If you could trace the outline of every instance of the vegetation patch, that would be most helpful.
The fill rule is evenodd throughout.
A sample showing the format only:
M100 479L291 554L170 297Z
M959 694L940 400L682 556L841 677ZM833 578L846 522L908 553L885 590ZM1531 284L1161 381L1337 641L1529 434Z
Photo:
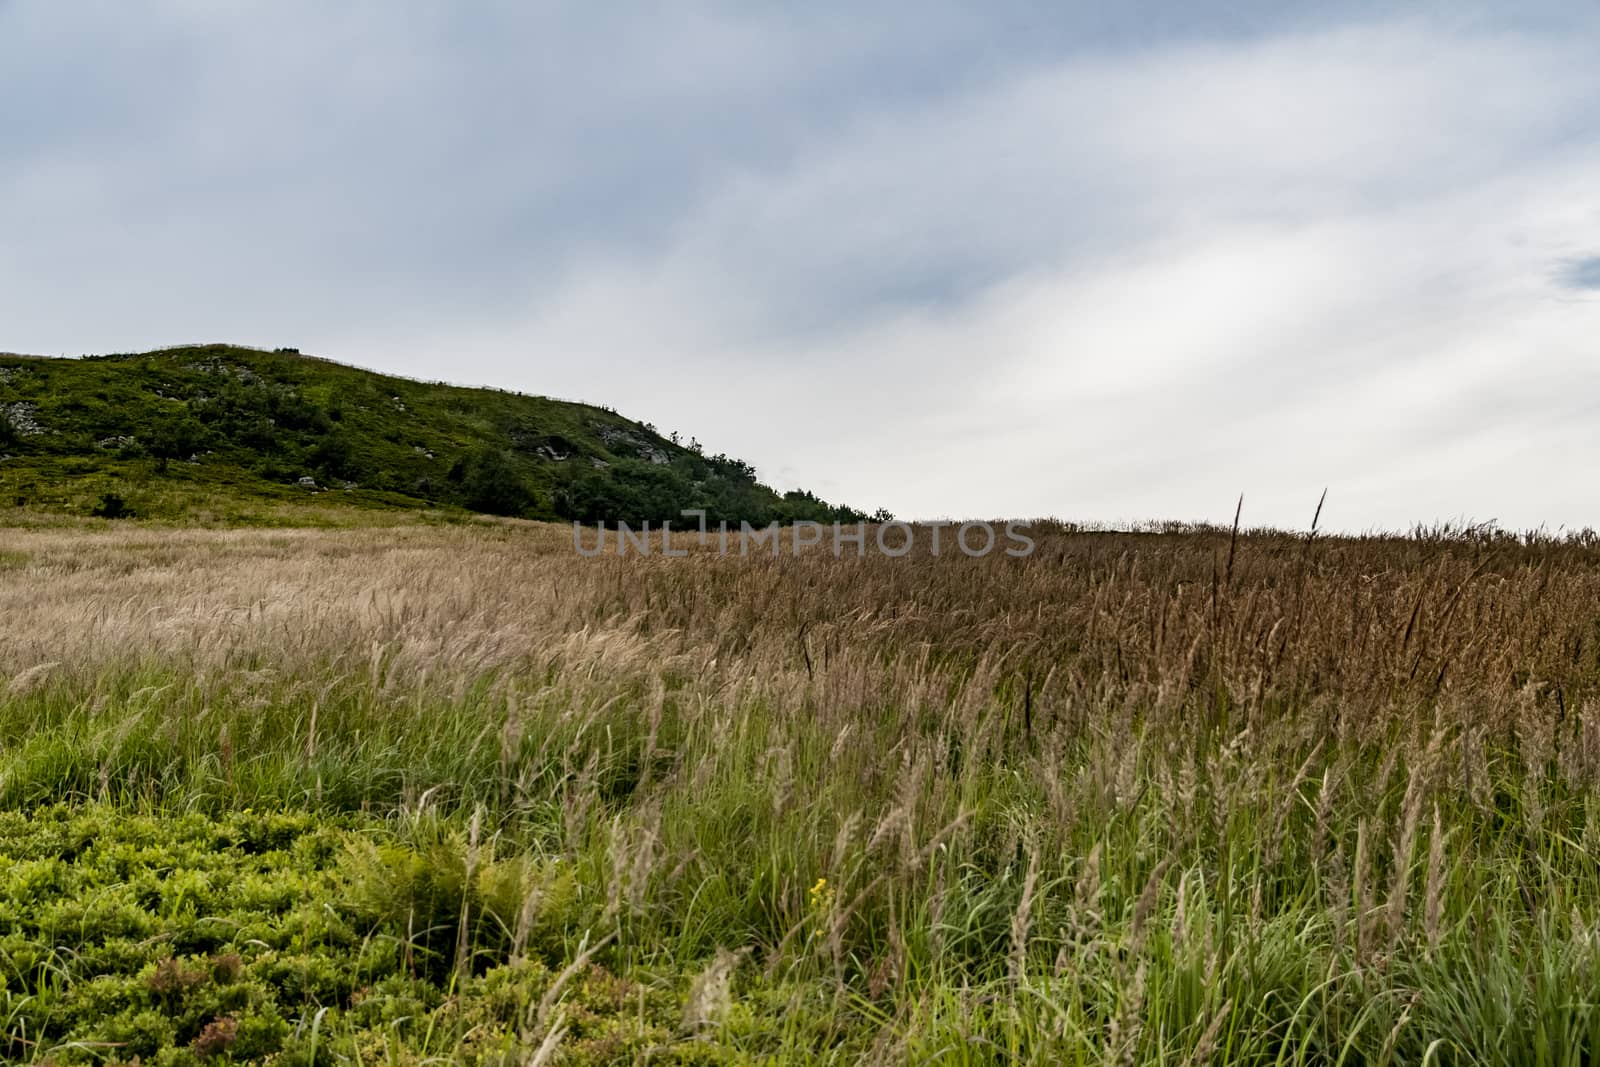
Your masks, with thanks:
M65 359L0 355L0 505L108 518L192 519L220 500L236 510L262 505L468 509L502 516L630 523L680 521L683 509L704 508L712 522L854 521L866 516L848 507L834 507L801 490L781 494L759 482L750 465L629 420L606 408L504 391L420 382L371 372L282 349L272 352L227 345L206 345L140 353Z
M522 859L498 860L424 821L398 837L385 827L305 813L148 816L92 805L0 814L0 971L4 976L5 1056L13 1061L191 1063L269 1059L279 1063L419 1060L439 1054L514 1062L558 1028L569 1062L611 1062L647 1051L665 1063L701 1060L697 1046L678 1054L686 981L668 971L624 980L594 961L565 959L573 890L570 874Z
M1517 538L1482 529L1330 541L1202 529L1133 534L1041 527L1032 557L873 557L578 557L565 528L513 523L309 529L162 529L104 521L92 527L9 529L21 566L0 567L0 1056L19 1062L546 1063L1593 1064L1600 1037L1600 620L1600 553L1590 536Z

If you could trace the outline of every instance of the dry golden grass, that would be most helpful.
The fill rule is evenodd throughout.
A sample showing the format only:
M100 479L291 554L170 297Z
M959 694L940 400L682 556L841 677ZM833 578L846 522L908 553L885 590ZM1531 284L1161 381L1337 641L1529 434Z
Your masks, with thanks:
M421 674L540 670L558 648L577 666L656 669L666 657L693 660L711 688L754 680L780 688L803 684L833 707L984 682L1027 685L1035 734L1102 719L1109 704L1131 704L1147 719L1223 706L1241 728L1285 704L1317 703L1340 729L1389 728L1397 714L1459 704L1478 726L1508 727L1529 701L1569 725L1583 723L1600 669L1600 552L1579 548L1386 539L1305 542L1282 535L1174 534L1053 534L1030 559L964 556L840 559L815 550L800 558L723 558L704 550L686 559L578 558L564 527L509 524L340 530L12 530L0 558L0 672L13 676L51 660L72 673L135 657L176 657L199 671L226 669L244 658L283 671L379 651L386 664Z

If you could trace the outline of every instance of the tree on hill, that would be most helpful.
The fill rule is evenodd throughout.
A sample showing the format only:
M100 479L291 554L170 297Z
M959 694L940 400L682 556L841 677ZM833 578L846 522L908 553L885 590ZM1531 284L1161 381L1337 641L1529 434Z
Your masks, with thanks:
M138 436L138 440L151 455L157 458L159 466L164 470L168 461L185 459L205 449L209 439L209 433L204 425L187 412L165 413L153 419Z
M524 481L511 456L503 450L485 448L469 453L456 463L450 473L451 478L460 482L468 506L484 513L515 517L525 516L535 509L536 499Z

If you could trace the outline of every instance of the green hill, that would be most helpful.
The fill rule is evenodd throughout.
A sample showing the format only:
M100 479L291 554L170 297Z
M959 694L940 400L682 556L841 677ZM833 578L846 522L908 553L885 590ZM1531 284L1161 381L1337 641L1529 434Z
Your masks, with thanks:
M753 467L724 455L711 455L604 408L499 390L428 383L371 372L288 350L269 352L225 344L71 359L0 355L0 504L48 511L177 518L202 510L225 515L254 507L317 503L350 506L455 509L531 518L641 522L677 519L684 508L705 508L711 522L856 521L862 514L798 491L780 494L757 481Z

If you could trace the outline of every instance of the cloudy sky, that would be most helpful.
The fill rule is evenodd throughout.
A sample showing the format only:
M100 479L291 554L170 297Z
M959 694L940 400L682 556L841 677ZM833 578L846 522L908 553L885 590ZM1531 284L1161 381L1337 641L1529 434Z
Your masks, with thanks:
M675 4L0 0L0 349L53 355L133 350L192 340L287 346L380 370L600 402L753 462L769 481L909 517L1051 515L1088 520L1229 518L1242 490L1247 520L1303 527L1325 485L1329 525L1348 530L1460 517L1517 527L1600 525L1600 15L1588 4L1315 4L1301 12L1272 2Z

